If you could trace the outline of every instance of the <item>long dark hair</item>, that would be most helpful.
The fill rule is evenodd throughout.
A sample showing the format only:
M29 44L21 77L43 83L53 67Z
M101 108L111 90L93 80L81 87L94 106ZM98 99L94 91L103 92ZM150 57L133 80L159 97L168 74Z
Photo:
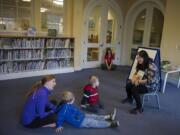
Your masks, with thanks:
M149 66L149 64L152 60L149 56L147 52L144 50L142 50L140 51L136 54L143 58L143 64L141 64L137 63L136 70L136 71L140 70L144 70L148 68Z
M47 75L45 76L39 81L34 84L33 85L28 92L27 91L26 98L27 98L32 95L35 91L39 90L40 87L41 89L42 85L43 87L45 83L53 79L55 79L55 76L51 75Z
M112 48L107 48L106 51L105 56L107 56L108 55L108 51L110 51L112 56L113 54L113 53L111 49Z

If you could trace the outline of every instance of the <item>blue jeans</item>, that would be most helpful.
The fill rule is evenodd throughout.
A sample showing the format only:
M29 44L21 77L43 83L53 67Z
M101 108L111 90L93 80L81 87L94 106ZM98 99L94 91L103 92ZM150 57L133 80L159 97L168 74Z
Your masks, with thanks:
M85 128L105 128L110 127L111 123L105 120L105 116L101 115L89 114L85 114L85 118L84 118L83 122L82 122L80 127Z

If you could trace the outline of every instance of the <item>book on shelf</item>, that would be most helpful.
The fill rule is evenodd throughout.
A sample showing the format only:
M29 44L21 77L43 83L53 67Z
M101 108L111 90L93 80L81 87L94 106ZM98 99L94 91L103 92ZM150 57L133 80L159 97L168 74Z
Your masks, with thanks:
M48 36L55 37L56 37L57 33L57 30L55 29L48 29Z
M10 38L4 37L6 38L1 37L3 38L0 38L0 74L13 73L19 72L30 71L49 69L57 69L74 66L73 65L73 55L74 51L73 49L74 45L73 40L64 38L59 39L57 38L41 38L27 37L29 38L24 37Z
M29 27L27 31L27 36L36 36L36 28L34 27Z

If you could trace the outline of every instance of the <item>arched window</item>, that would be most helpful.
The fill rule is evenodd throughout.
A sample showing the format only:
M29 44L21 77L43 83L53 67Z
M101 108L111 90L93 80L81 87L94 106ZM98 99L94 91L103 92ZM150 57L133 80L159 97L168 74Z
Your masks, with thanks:
M144 9L144 10L140 12L136 19L134 26L133 37L133 44L135 44L142 45L143 43L143 36L145 29L145 21L146 13L146 9Z
M156 4L151 2L146 2L148 3L144 3L138 7L137 6L137 11L133 12L131 16L132 16L132 30L131 28L132 33L131 42L129 42L131 50L130 59L133 60L137 49L139 46L150 47L160 47L162 34L164 19L163 13L162 12Z
M153 15L151 29L150 39L149 46L154 47L160 47L162 34L163 27L164 17L162 13L159 9L155 8L153 10Z
M160 47L162 32L163 27L164 17L161 11L153 5L150 4L141 11L139 13L136 18L134 22L133 36L132 41L133 45L141 46Z

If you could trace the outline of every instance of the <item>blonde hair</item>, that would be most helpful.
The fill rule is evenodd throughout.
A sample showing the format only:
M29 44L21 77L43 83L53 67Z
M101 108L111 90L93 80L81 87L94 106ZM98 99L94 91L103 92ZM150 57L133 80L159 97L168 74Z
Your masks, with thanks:
M67 102L69 102L73 100L74 98L74 96L72 92L68 91L64 91L62 94L62 101Z
M34 84L33 85L27 93L26 96L27 97L31 96L35 91L39 90L40 87L41 89L42 85L43 87L45 83L53 79L55 79L55 76L51 75L47 75L45 76L39 81Z
M99 80L97 76L93 75L92 74L89 78L90 83L91 85L95 84L97 80Z

